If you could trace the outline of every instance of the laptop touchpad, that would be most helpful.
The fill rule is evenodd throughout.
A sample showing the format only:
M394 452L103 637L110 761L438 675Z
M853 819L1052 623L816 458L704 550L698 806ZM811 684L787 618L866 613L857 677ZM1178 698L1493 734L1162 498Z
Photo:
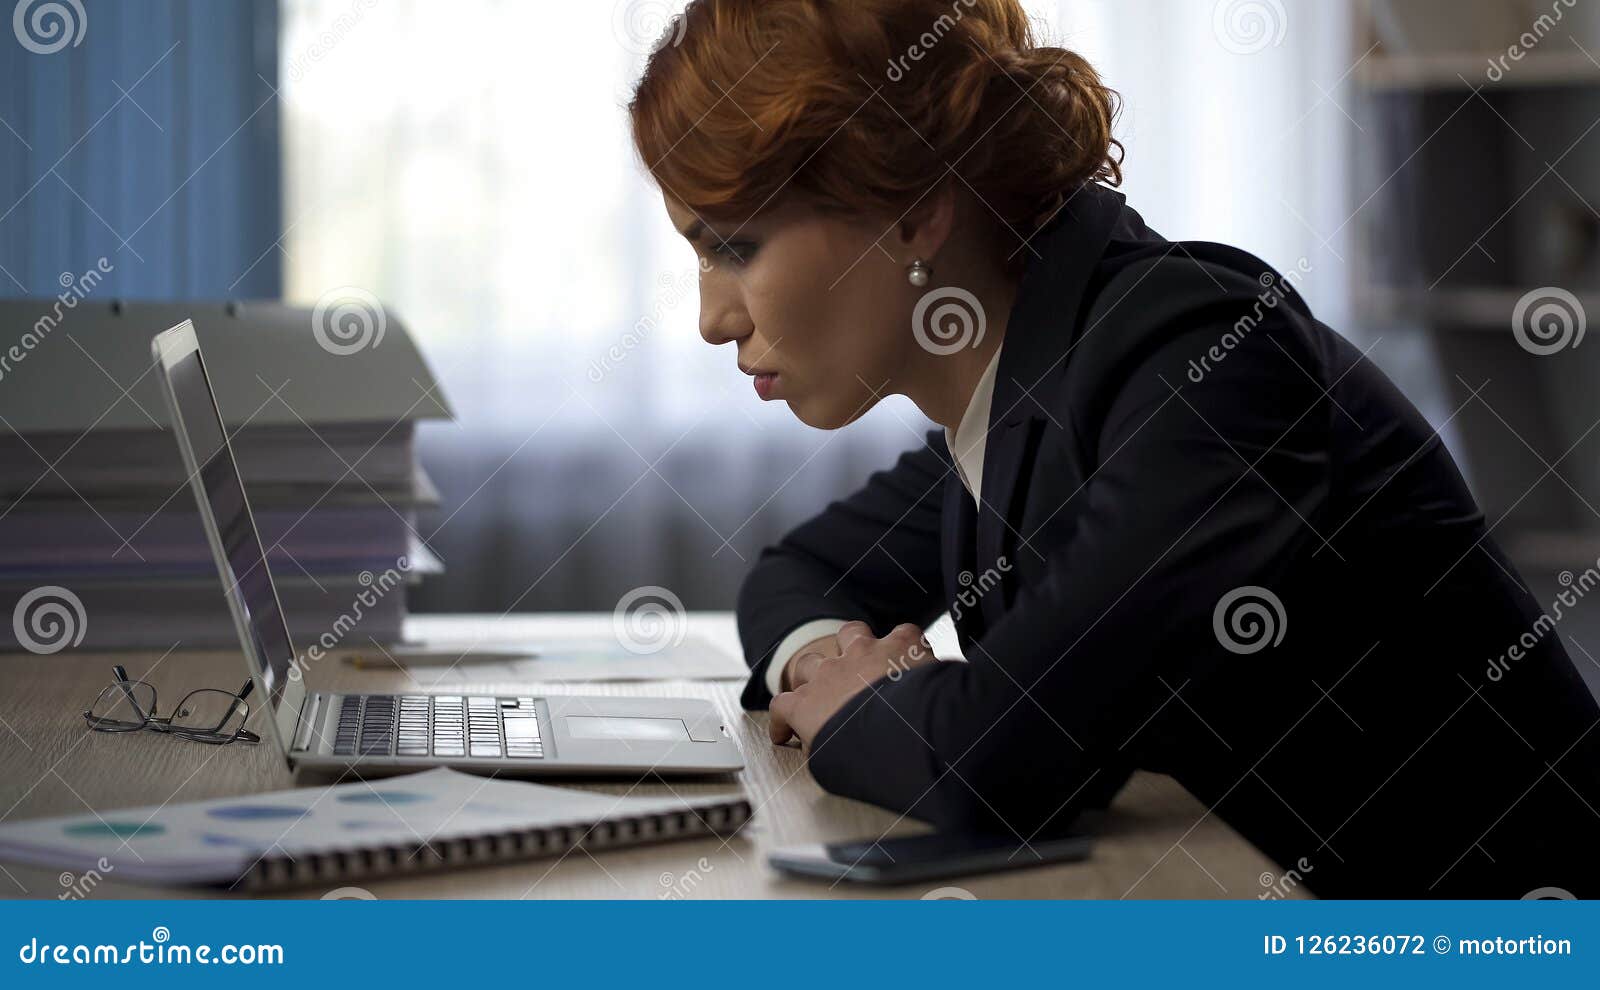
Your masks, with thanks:
M682 720L677 718L568 715L566 719L568 733L574 739L605 740L687 741L691 738Z

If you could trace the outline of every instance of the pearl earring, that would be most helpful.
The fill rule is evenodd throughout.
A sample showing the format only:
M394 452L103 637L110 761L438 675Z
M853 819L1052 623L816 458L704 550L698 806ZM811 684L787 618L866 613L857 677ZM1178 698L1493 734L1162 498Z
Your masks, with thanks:
M923 260L915 259L907 270L907 280L913 286L920 288L927 286L931 276L931 270Z

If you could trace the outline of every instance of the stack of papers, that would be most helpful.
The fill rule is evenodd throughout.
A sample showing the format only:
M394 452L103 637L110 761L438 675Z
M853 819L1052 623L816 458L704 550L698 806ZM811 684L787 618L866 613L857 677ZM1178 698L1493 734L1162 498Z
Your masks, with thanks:
M0 301L0 333L13 340L29 332L38 342L7 370L0 399L0 607L18 621L0 624L0 651L53 652L56 624L34 610L55 607L74 646L86 649L154 649L234 646L238 642L152 365L150 337L192 317L292 636L314 641L339 623L344 639L390 643L402 638L407 586L442 567L421 543L418 514L438 505L439 494L416 460L416 422L453 414L400 320L384 312L382 341L353 353L332 353L318 341L312 311L268 303L81 303L56 319L56 300ZM398 583L373 596L374 580L392 570Z

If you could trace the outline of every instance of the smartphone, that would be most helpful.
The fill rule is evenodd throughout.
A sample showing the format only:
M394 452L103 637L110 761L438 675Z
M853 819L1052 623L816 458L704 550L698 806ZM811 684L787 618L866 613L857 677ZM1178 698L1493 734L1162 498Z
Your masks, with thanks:
M804 877L881 884L920 882L970 874L1081 860L1088 857L1092 844L1089 835L1073 835L1023 844L1014 836L938 832L912 837L787 847L769 854L768 864L781 872Z

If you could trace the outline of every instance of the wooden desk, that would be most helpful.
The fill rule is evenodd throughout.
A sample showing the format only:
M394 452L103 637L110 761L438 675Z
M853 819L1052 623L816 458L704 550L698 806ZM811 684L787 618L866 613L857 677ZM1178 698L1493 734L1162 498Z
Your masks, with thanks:
M737 703L741 684L732 680L534 685L535 692L702 697L715 701L735 729L748 767L730 780L569 784L606 793L648 795L745 793L758 809L749 827L732 840L705 839L471 869L364 884L378 898L728 898L921 897L936 885L881 889L800 881L780 877L765 865L767 852L783 845L922 832L926 826L864 804L826 794L812 780L797 749L773 747L766 738L766 713L744 713ZM92 654L67 652L51 656L16 654L0 657L0 821L255 793L324 781L304 774L297 781L270 743L213 747L142 732L121 735L86 731L79 713L110 679L110 664L121 661L133 677L151 681L165 700L196 686L236 688L244 672L238 652ZM1088 862L957 879L949 883L981 898L1256 897L1280 870L1167 776L1136 774L1112 806L1102 838ZM308 674L308 685L325 690L401 692L419 687L405 671L358 670L341 662L324 662ZM0 864L0 896L53 898L63 891L55 872ZM692 613L690 631L738 655L737 636L728 613ZM194 897L193 891L133 886L109 878L91 893L96 897ZM608 615L542 617L553 628L610 628ZM528 684L481 682L472 686L484 693L529 693ZM469 686L453 682L442 689L454 693ZM311 888L299 896L318 897L326 891Z

